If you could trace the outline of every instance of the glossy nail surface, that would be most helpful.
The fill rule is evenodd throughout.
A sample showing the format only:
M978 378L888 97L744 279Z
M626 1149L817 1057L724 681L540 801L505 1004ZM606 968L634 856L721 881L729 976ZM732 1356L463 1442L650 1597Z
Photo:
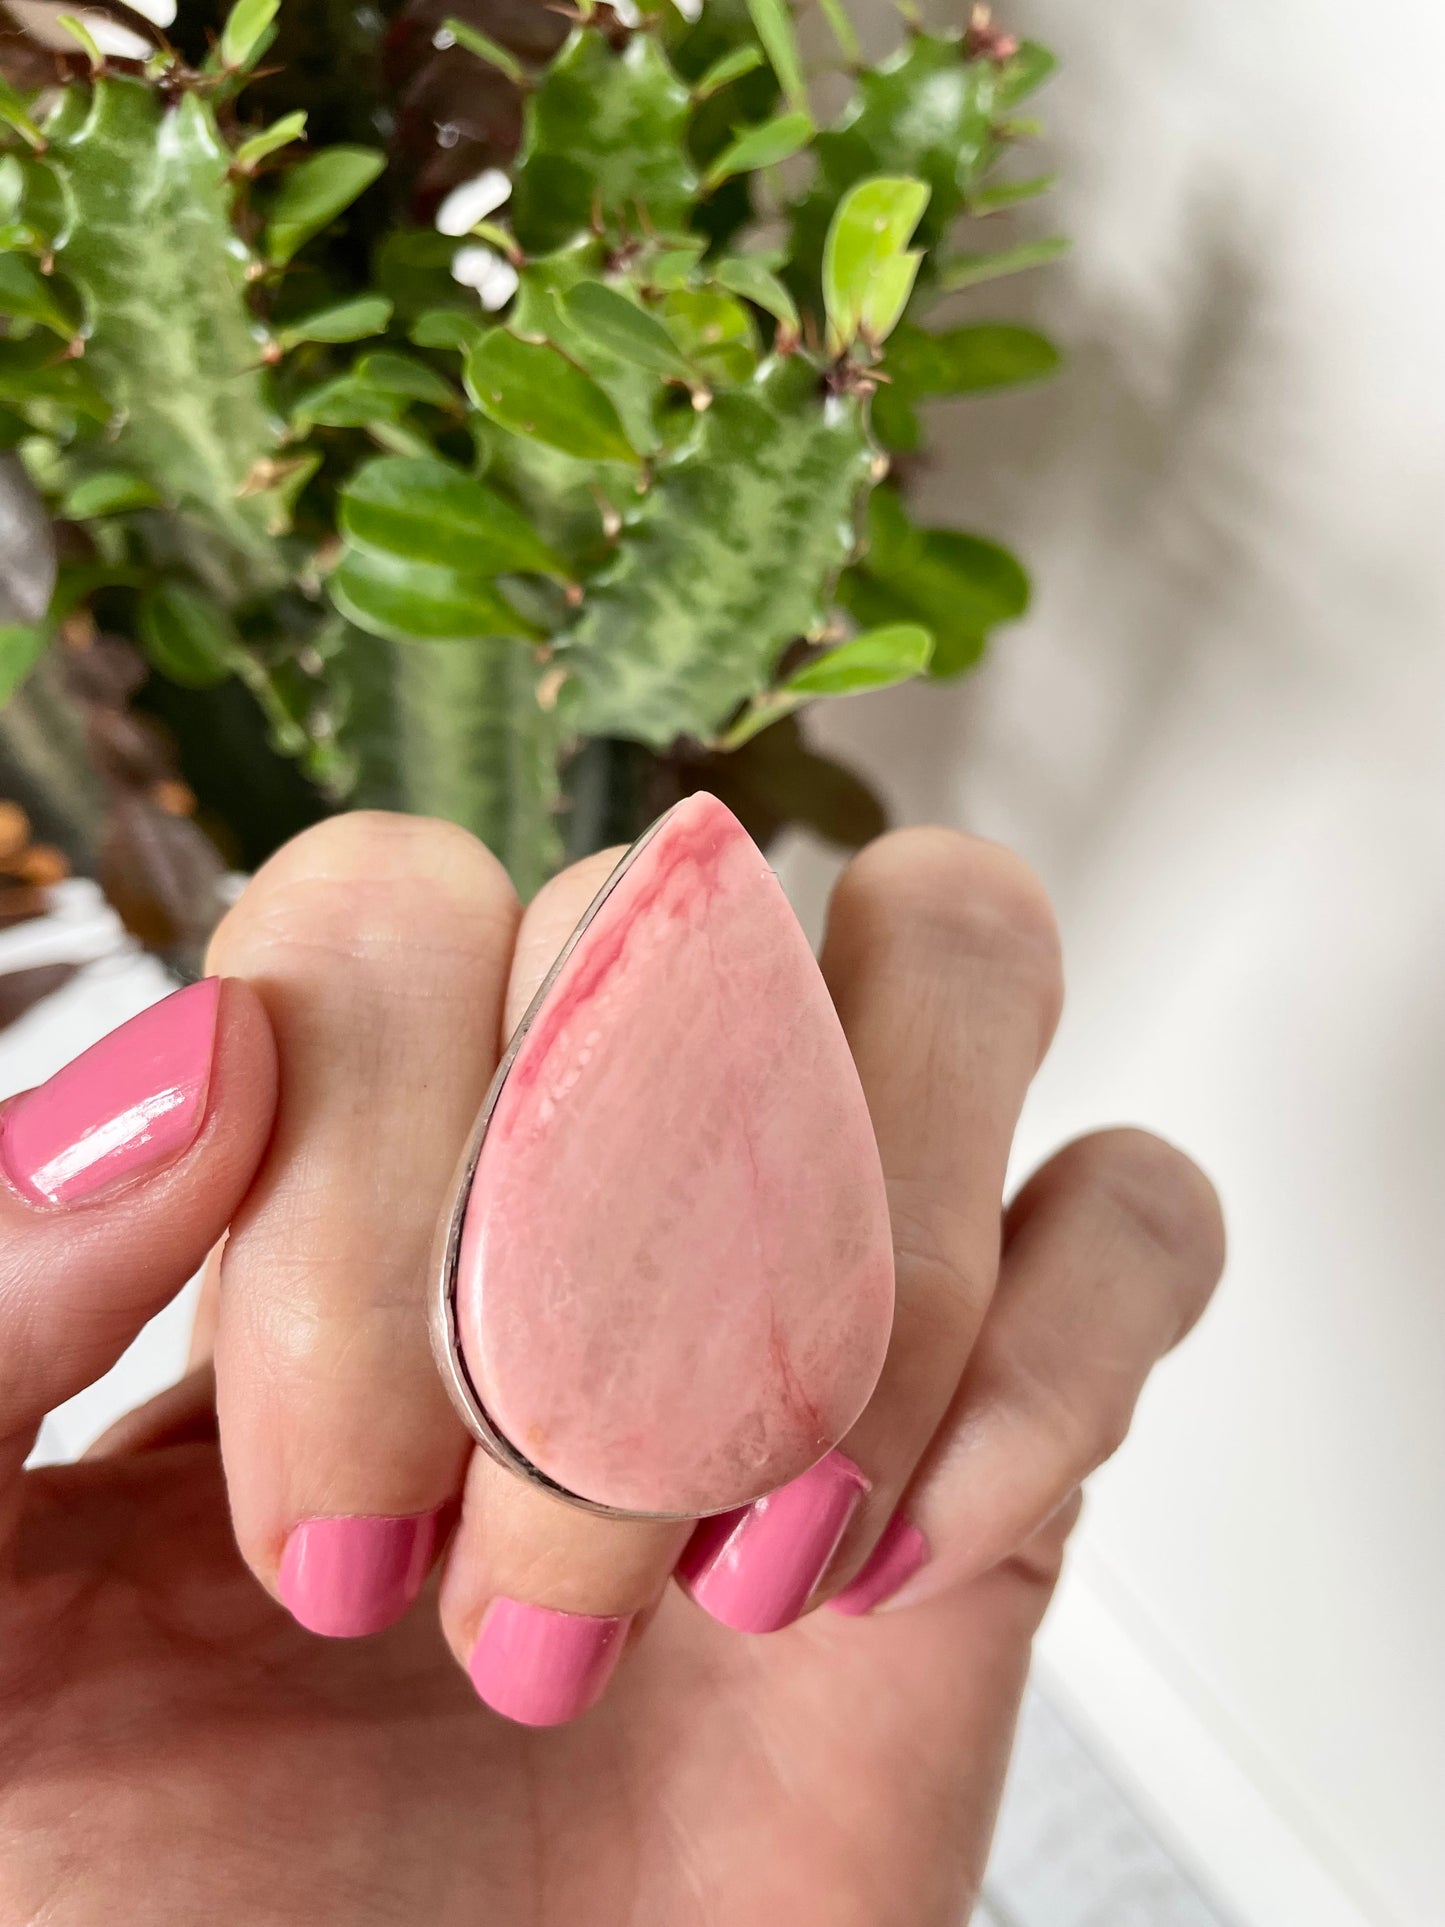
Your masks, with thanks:
M504 1597L493 1600L487 1611L467 1669L478 1696L493 1710L518 1723L540 1727L564 1724L588 1710L600 1697L623 1651L630 1618L577 1614L536 1606Z
M924 1534L901 1513L895 1513L869 1558L850 1584L827 1602L833 1611L849 1616L863 1616L892 1596L924 1563L928 1555L928 1546Z
M0 1163L13 1186L34 1203L73 1203L95 1196L178 1157L196 1137L205 1113L213 1061L220 982L212 977L177 991L114 1030L40 1086L11 1103L0 1122Z
M331 1637L356 1637L380 1631L399 1620L419 1594L429 1571L436 1542L438 1515L434 1512L405 1516L342 1516L305 1520L292 1531L284 1549L277 1584L283 1603L299 1623L312 1632Z
M869 1484L852 1460L835 1450L803 1475L745 1509L701 1522L677 1567L678 1577L696 1602L716 1620L736 1631L758 1633L780 1630L797 1619L821 1579Z

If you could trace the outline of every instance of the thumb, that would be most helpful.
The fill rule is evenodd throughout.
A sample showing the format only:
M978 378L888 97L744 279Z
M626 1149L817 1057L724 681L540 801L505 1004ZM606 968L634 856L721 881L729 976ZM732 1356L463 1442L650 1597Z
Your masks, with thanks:
M0 1535L8 1534L15 1513L20 1473L43 1416L108 1370L145 1322L179 1291L228 1224L256 1170L270 1130L276 1093L276 1055L270 1029L256 993L246 984L212 978L179 990L111 1033L42 1085L11 1100L0 1114Z

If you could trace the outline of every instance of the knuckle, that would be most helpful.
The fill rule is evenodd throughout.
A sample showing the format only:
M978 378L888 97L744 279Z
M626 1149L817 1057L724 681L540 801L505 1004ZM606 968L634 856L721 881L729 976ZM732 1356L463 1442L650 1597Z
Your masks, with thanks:
M1154 1250L1182 1298L1182 1319L1178 1336L1182 1336L1202 1312L1224 1267L1226 1239L1222 1208L1214 1185L1193 1160L1171 1143L1139 1129L1115 1129L1080 1140L1067 1152L1082 1168L1077 1174L1108 1199L1134 1238Z
M512 932L517 912L516 898L502 865L480 841L450 822L361 810L325 820L287 843L261 867L214 934L208 960L210 969L246 972L277 949L321 950L353 958L379 951L425 948L456 952L489 951Z
M947 828L904 829L880 838L860 853L844 873L835 892L833 916L851 940L867 949L902 946L911 953L930 952L947 966L974 959L1030 984L1042 1006L1051 1032L1062 1000L1062 962L1057 921L1041 881L1022 859L1003 847Z
M964 1334L974 1331L991 1297L997 1277L997 1237L987 1238L959 1211L934 1192L893 1181L889 1187L889 1208L899 1299L906 1299L919 1342L934 1342L954 1350Z

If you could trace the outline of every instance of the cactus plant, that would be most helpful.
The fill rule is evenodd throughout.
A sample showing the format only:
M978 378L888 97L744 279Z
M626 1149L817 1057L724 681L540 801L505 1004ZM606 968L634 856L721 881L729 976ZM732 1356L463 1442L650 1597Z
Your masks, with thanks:
M212 820L246 814L247 770L289 760L292 814L370 802L452 816L497 848L525 893L570 854L635 829L654 803L701 781L742 796L764 828L806 814L845 839L873 825L868 797L809 750L795 712L832 695L966 670L1028 599L1023 569L994 542L913 522L903 485L924 444L921 404L1046 375L1055 350L1031 330L939 313L960 288L1050 259L1057 240L990 248L988 216L1047 184L997 174L1032 127L1016 111L1053 67L1044 50L999 33L979 8L964 32L933 35L911 20L881 64L865 63L841 0L794 10L782 0L579 4L568 16L499 0L415 1L382 15L299 0L241 0L224 16L188 12L190 43L118 58L83 18L42 74L32 51L0 85L0 446L15 449L54 520L59 571L48 614L0 628L0 688L21 692L56 635L128 638L151 665L149 693Z

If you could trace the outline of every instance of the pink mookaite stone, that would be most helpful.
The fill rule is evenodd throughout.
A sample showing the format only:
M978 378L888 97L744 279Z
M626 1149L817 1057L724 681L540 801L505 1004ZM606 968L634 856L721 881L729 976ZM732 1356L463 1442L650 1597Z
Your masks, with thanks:
M803 933L763 856L725 806L703 793L675 807L617 882L534 1014L492 1112L465 1216L457 1282L458 1329L467 1368L494 1426L548 1477L578 1496L631 1512L703 1513L744 1504L803 1472L843 1436L870 1396L883 1362L893 1315L893 1265L884 1185L867 1109L840 1025Z

